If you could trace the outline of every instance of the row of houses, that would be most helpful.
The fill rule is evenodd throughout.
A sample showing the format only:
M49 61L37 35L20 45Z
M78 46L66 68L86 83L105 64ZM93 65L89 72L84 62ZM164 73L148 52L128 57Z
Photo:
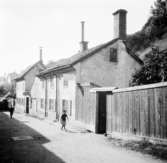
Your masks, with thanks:
M16 79L16 108L23 112L44 118L47 118L56 121L58 121L63 109L66 110L71 119L80 121L87 125L92 130L101 133L105 132L106 124L106 109L97 110L97 104L102 108L106 108L106 97L103 93L98 96L90 91L93 88L109 87L114 88L121 88L128 87L133 74L136 70L140 69L143 63L141 59L136 55L129 52L126 45L126 18L127 10L121 9L113 13L114 21L114 38L110 41L92 48L88 48L87 43L84 39L84 34L82 37L80 44L81 48L79 52L69 58L60 60L46 65L43 64L42 57L42 49L40 52L40 60L23 71ZM82 35L84 32L84 22L82 22ZM97 120L97 114L101 114L100 115Z

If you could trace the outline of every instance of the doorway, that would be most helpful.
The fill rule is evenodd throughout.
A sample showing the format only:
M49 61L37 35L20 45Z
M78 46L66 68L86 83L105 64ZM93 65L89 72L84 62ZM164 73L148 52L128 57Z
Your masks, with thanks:
M29 111L29 97L26 97L26 112L28 115Z
M96 133L102 133L100 134L106 133L106 93L104 92L98 92L97 97L97 105L96 120Z

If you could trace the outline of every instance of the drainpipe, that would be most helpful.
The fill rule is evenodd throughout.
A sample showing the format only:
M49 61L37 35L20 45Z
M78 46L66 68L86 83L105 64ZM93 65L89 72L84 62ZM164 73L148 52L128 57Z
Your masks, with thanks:
M59 120L59 88L58 79L58 75L56 75L56 120Z
M45 80L46 78L45 83L45 117L47 117L47 108L48 94L48 88L47 84L48 86L47 78L46 76Z

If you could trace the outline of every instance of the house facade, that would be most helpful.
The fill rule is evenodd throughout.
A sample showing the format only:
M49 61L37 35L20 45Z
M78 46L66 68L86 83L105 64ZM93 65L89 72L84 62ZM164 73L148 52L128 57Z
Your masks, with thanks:
M90 93L90 89L97 87L117 87L121 88L129 86L130 81L133 73L140 68L142 64L142 60L134 54L130 54L127 49L126 44L126 11L121 9L114 13L114 34L115 38L108 42L100 45L93 48L87 49L88 42L84 41L83 31L84 27L84 22L82 22L82 38L80 44L82 49L78 53L69 58L60 60L49 65L44 69L34 76L34 80L31 89L32 106L33 105L31 113L40 116L54 120L59 120L61 114L63 110L66 110L70 118L71 119L80 121L87 125L89 129L93 130L102 131L101 129L106 128L105 124L106 118L106 107L104 104L106 100L106 96L102 94L99 95ZM20 87L26 88L26 80L20 83ZM98 102L99 97L103 102L101 103ZM18 93L20 96L24 93ZM99 108L104 108L100 110Z
M45 103L44 106L45 114L44 116L49 119L58 121L62 112L62 110L66 110L68 114L70 119L75 119L75 91L76 87L75 73L74 69L68 68L70 67L65 67L63 70L62 68L60 72L59 69L49 68L41 72L38 76L39 80L44 82L44 87L45 92L44 99ZM56 64L58 63L57 61Z
M43 115L49 119L58 120L63 110L67 110L68 115L72 119L80 121L88 125L91 130L95 130L97 123L97 98L106 98L102 96L98 97L94 94L90 93L90 89L97 87L117 87L121 88L129 86L129 83L134 72L142 66L142 62L137 56L133 54L129 54L125 43L126 27L126 10L119 10L113 14L115 23L114 27L115 37L114 39L108 42L93 48L88 49L86 40L85 42L83 38L80 43L82 49L78 53L69 58L60 60L56 62L54 62L43 71L40 72L37 78L40 78L37 80L43 81L45 95L39 98L44 98L44 111ZM83 28L83 21L82 23L82 30Z
M31 93L31 105L32 103L30 110L30 114L32 114L39 117L43 118L45 115L45 84L43 80L41 80L36 76L34 80L34 82L32 86Z
M26 69L19 75L15 78L16 84L16 107L19 111L27 113L31 112L32 105L31 90L34 83L35 78L37 74L45 68L41 60L40 61L30 66Z

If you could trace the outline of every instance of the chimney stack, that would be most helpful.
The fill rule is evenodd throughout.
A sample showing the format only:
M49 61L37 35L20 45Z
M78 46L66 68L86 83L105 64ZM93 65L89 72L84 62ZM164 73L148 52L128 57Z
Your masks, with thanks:
M43 63L42 54L42 47L40 47L40 59L39 57L41 63L42 61Z
M126 17L127 11L123 9L121 9L117 10L117 11L113 13L114 19L114 38L119 38L123 40L126 38Z
M81 22L81 42L80 43L81 51L84 51L88 49L88 42L84 41L84 23L86 22L82 21Z

